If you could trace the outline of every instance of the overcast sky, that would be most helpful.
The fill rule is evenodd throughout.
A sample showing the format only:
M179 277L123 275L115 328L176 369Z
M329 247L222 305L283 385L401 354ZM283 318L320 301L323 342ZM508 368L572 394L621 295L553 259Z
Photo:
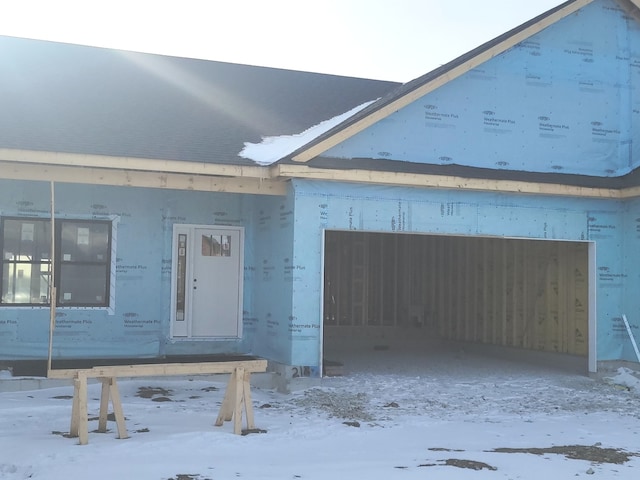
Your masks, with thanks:
M557 0L198 0L0 0L0 34L195 58L405 82L417 77L563 2Z

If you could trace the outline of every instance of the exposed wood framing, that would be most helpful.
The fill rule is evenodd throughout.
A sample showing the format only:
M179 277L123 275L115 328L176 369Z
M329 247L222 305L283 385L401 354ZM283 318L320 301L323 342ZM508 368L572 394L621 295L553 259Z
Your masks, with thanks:
M101 168L127 171L166 172L197 175L235 177L265 178L265 168L257 166L242 166L175 160L169 160L111 156L27 150L7 149L0 148L0 160L22 164L35 163L33 164Z
M406 173L400 172L375 171L354 169L350 170L324 169L308 167L303 165L278 165L274 167L278 176L293 178L303 178L320 180L393 185L402 186L498 192L530 194L619 199L623 194L627 194L626 190L585 187L571 185L536 183L520 181L466 178L461 177ZM635 196L640 195L640 186L634 192Z
M571 185L488 179L355 169L347 170L309 167L305 165L276 164L270 167L237 167L221 165L197 164L186 162L183 171L177 172L181 162L169 162L144 159L133 159L87 155L61 154L0 149L0 177L4 179L119 186L268 195L287 195L288 181L294 178L427 188L462 190L611 199L624 199L640 197L640 186L620 189L587 187ZM164 167L169 171L160 171Z
M367 327L374 330L383 327L398 327L399 331L413 330L415 336L437 332L441 338L587 356L588 350L589 293L588 276L588 244L580 242L394 234L327 232L327 241L334 244L325 257L325 279L329 279L330 287L325 293L325 325L340 327ZM352 303L353 291L361 286L353 280L354 272L350 256L356 244L365 247L364 275L369 278L365 302ZM333 297L337 306L331 313L340 321L329 322L326 315ZM392 282L379 282L390 277Z
M619 190L619 198L622 199L628 199L640 197L640 186L635 186L637 187L632 187L626 188Z
M11 162L0 161L1 178L17 180L28 180L53 181L63 183L72 183L170 189L215 192L242 193L268 195L285 195L287 186L281 181L251 177L241 177L237 178L216 176L130 170L126 171L91 167L76 167L48 164L22 164Z
M538 33L551 25L591 3L594 0L576 0L576 1L557 11L538 22L510 36L503 41L483 51L474 57L448 71L401 97L384 106L365 117L306 149L296 155L293 160L299 162L306 162L320 155L327 150L349 138L429 93L457 78L532 36Z

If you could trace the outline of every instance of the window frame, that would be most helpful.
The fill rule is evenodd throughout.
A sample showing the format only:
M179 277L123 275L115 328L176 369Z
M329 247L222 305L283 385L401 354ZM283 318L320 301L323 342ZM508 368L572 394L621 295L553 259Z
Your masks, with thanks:
M56 217L54 222L55 234L55 263L53 267L54 281L56 287L56 306L60 308L91 309L100 309L111 308L113 279L115 274L112 263L112 249L115 223L113 219L61 218ZM2 273L0 277L0 308L19 308L50 307L51 259L51 219L44 217L14 216L1 216L0 221L0 265ZM25 264L39 266L42 271L42 265L49 265L47 272L49 276L46 301L34 303L4 302L1 295L4 290L4 271L7 264L12 265ZM42 244L37 246L41 252L48 252L48 260L19 260L5 258L4 250L5 236L5 226L8 219L25 223L34 223L39 222L44 225L44 230L48 234L46 239L41 239ZM78 267L82 270L101 266L104 270L104 289L102 302L77 302L64 300L64 293L59 286L65 284L65 277L63 273L66 267ZM87 242L91 235L91 226L105 225L106 243L102 251L103 259L97 260L65 258L62 239L63 229L73 224L76 228L89 228Z

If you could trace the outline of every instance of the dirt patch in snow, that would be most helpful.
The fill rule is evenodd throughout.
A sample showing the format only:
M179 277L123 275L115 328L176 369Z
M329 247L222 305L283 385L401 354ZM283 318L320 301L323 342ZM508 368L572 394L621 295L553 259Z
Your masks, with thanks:
M159 387L140 387L137 392L136 396L141 398L150 399L158 401L158 398L162 398L167 399L163 401L169 400L168 398L174 393L170 390Z
M171 477L166 480L212 480L208 477L203 477L198 474L177 474L175 477Z
M351 393L342 391L338 392L314 388L304 392L303 396L294 400L295 405L309 411L317 408L326 412L332 418L347 419L347 420L368 422L376 419L370 403L369 396L365 393Z
M556 446L545 448L500 448L492 450L490 452L505 453L527 453L536 455L555 454L563 455L569 459L584 460L599 464L604 463L619 464L623 464L629 461L632 456L640 456L640 453L628 452L622 449L608 448L603 448L598 444L591 446L576 445L562 446Z
M627 462L634 456L640 456L640 453L630 452L623 449L609 448L604 448L599 444L590 446L580 445L556 446L541 448L497 448L486 452L492 453L522 453L543 456L541 455L553 454L564 455L567 459L588 461L594 464L604 464L604 463L621 465ZM433 463L421 464L417 466L419 467L451 466L468 469L477 470L487 469L495 472L497 468L486 463L478 461L458 458L450 458ZM428 449L431 451L442 452L462 452L464 450L433 447ZM407 467L395 467L398 468L409 468Z
M448 459L444 461L444 465L475 470L481 470L485 469L493 471L497 471L496 467L489 465L483 462L461 459Z

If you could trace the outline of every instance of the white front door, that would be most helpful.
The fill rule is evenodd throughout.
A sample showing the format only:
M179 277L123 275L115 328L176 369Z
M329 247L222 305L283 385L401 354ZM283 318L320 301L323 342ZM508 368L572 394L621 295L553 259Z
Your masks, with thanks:
M175 225L174 230L172 308L172 336L186 338L237 338L241 336L242 316L243 229L238 227Z

